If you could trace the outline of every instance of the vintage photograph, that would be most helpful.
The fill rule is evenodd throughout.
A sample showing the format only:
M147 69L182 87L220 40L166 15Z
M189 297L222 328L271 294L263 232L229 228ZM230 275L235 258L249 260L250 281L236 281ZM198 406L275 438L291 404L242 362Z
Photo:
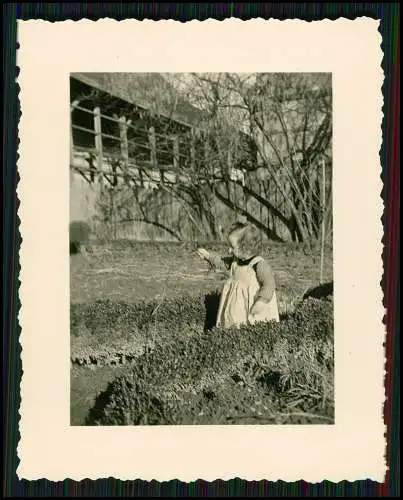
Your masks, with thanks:
M220 425L334 425L333 233L332 73L70 73L70 363L71 367L70 420L71 426Z

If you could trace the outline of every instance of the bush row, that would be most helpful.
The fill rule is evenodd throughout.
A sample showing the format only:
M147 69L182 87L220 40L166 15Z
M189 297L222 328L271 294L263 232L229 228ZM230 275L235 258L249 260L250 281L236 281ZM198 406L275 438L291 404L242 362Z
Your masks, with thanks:
M132 341L130 342L122 340L118 345L110 346L107 343L99 345L90 342L88 345L79 345L79 346L72 344L71 355L71 362L76 365L82 366L95 365L99 366L110 365L118 365L132 362L139 356L144 353L145 349L152 347L148 344L136 343Z
M167 327L182 325L213 325L219 301L219 292L215 291L208 294L185 295L180 298L171 298L155 299L151 301L144 301L133 304L120 301L106 300L98 300L92 303L80 303L71 305L70 314L70 330L72 335L78 336L82 334L88 335L88 333L94 334L98 331L106 329L114 330L124 327L145 329L156 323L162 323Z
M73 304L71 308L71 362L80 366L91 365L113 365L131 362L139 356L146 348L151 349L157 342L161 344L165 343L170 339L186 338L203 330L207 331L213 327L215 322L219 299L219 291L214 291L206 295L186 296L160 301L145 302L133 304L108 300L98 301L88 304ZM282 314L289 315L294 309L294 304L284 303L279 300L279 307ZM303 309L299 309L297 314L303 314Z
M110 300L100 300L90 303L71 304L70 315L71 347L71 361L79 365L96 364L115 364L117 359L123 362L133 359L133 353L139 353L144 346L149 343L149 337L157 336L159 342L164 340L164 336L180 335L181 331L186 337L194 331L208 331L215 325L220 295L219 291L215 290L207 294L189 295L161 300L156 299L150 302L145 301L138 303L117 302ZM279 304L280 314L285 315L293 311L293 304L279 297Z
M215 322L219 300L219 293L214 291L206 295L184 296L179 299L175 298L130 304L108 300L101 300L87 304L72 304L70 312L71 347L71 362L80 366L91 365L123 364L132 361L147 349L151 349L156 343L162 345L169 341L174 342L212 328Z
M226 330L214 328L207 332L185 336L155 345L153 350L140 355L126 373L110 383L105 392L98 397L86 421L87 425L120 425L197 423L201 421L215 424L224 422L234 414L246 413L251 418L252 409L251 399L260 401L263 406L273 409L272 395L284 394L281 400L277 400L277 414L282 402L287 401L287 407L302 408L304 412L311 411L327 414L331 413L333 380L333 303L312 299L308 299L299 304L294 313L280 323L259 324Z
M171 342L177 342L184 338L203 332L203 327L199 325L184 325L180 323L174 326L168 326L164 323L156 323L140 330L133 326L122 327L118 329L111 327L109 331L102 332L99 330L94 334L75 336L71 336L71 351L70 358L72 364L82 366L95 365L99 366L124 364L134 362L140 355L153 350L156 344L161 345Z

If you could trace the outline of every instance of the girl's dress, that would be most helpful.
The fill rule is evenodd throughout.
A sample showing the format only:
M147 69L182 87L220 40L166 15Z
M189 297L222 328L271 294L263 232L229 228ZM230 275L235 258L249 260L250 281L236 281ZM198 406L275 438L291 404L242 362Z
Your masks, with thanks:
M260 288L254 267L259 262L263 260L263 257L257 256L252 259L248 264L238 264L235 260L231 265L229 278L225 283L223 288L218 311L216 326L224 328L250 323L249 318L249 314L255 300L255 297ZM279 316L276 293L275 291L272 298L267 305L263 314L254 318L254 322L261 321L279 321Z

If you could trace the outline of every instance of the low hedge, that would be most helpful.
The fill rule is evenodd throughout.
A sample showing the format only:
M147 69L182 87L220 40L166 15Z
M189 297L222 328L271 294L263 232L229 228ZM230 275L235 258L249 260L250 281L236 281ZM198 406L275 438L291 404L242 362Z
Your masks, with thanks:
M250 394L273 408L273 396L276 401L276 415L285 400L288 408L302 408L304 412L313 411L317 414L328 415L332 413L333 369L333 303L309 298L299 304L293 314L279 323L264 323L225 330L214 328L206 332L171 339L163 343L155 345L153 350L140 355L126 373L110 383L105 392L98 397L86 420L86 425L129 425L189 423L200 420L214 424L223 423L236 411L250 414ZM239 390L245 397L235 396ZM205 394L216 395L209 399Z
M119 330L112 328L101 333L99 329L94 335L90 333L71 338L71 363L81 366L95 365L99 366L125 364L133 362L141 355L154 349L156 345L162 346L170 342L176 343L191 336L203 333L203 325L188 325L179 323L174 326L169 326L162 322L156 323L139 331L136 327L130 326L125 329L122 326Z
M151 349L156 343L163 344L194 335L209 330L214 326L217 313L220 295L218 291L213 291L206 295L202 294L182 296L180 299L174 298L131 304L109 300L101 300L88 304L72 304L70 312L71 347L71 362L80 365L92 365L119 364L130 362L146 349Z
M98 300L91 303L80 303L71 305L70 314L70 330L72 335L78 336L89 332L93 334L102 329L114 329L124 327L135 327L142 330L157 322L168 326L202 324L207 328L213 326L219 300L219 291L213 291L208 294L186 295L179 298L169 298L155 299L151 301L144 301L132 304L108 299Z
M108 299L87 303L72 304L70 312L71 347L71 362L80 365L92 365L119 364L131 361L144 351L145 347L153 346L155 342L164 343L171 338L189 337L193 334L211 330L215 324L218 309L220 294L220 290L214 290L206 294L184 295L179 298L173 298L155 299L150 302L145 301L137 303L116 302ZM279 306L282 316L287 312L293 311L288 302L279 299Z

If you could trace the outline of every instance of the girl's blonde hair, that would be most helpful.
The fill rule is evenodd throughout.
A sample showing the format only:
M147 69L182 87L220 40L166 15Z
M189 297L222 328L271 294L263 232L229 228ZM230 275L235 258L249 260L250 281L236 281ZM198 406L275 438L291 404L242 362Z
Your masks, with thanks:
M228 237L232 237L236 239L240 250L244 255L255 255L261 251L261 242L260 233L258 229L254 226L250 224L238 222L232 226L229 232Z

